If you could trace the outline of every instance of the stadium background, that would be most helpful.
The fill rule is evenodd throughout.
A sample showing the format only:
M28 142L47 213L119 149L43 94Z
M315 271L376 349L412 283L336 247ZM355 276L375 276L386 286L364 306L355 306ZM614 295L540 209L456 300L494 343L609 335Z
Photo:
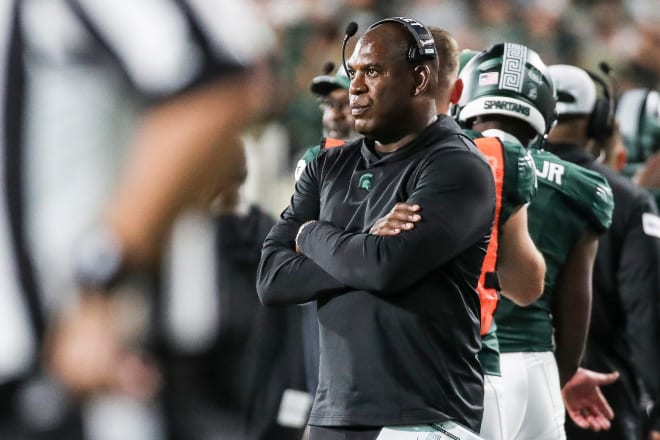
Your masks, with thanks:
M346 0L262 0L257 2L266 18L276 30L277 40L272 59L277 79L270 89L272 106L260 122L246 135L251 173L246 188L249 197L260 203L276 215L288 201L292 184L292 170L298 158L307 147L317 144L321 135L320 114L317 103L309 91L311 78L321 73L325 61L333 61L337 66L341 59L341 42L346 25L353 20L359 24L358 36L373 22L386 16L405 15L448 30L456 37L460 48L483 49L496 42L513 41L527 45L539 53L546 64L567 63L598 72L598 64L603 60L611 65L615 96L633 87L659 88L660 84L660 10L657 0ZM353 46L349 42L347 56Z

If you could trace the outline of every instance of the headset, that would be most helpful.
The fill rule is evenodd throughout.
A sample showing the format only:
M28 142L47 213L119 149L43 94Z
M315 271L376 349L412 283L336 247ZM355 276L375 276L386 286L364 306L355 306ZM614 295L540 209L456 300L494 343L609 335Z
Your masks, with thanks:
M414 39L415 44L408 49L407 58L410 63L414 64L418 64L428 60L434 60L437 54L437 51L433 37L430 31L421 23L413 19L406 17L391 17L379 21L369 26L368 31L382 24L388 22L400 23ZM354 22L350 22L347 26L342 44L342 63L348 77L348 70L345 59L345 50L348 40L358 31L358 25Z
M418 64L428 60L434 60L438 51L435 46L435 41L432 34L422 23L407 17L392 17L377 21L366 30L372 29L384 23L398 23L402 25L415 40L415 44L409 47L407 57L409 62L413 64ZM344 40L341 45L341 60L347 75L350 78L346 64L346 44L351 37L357 32L358 26L353 20L346 27L346 35L344 35Z
M403 25L408 32L415 39L415 44L408 49L407 58L410 63L414 64L418 64L428 60L432 60L436 58L437 51L432 34L423 24L413 19L406 17L391 17L376 22L369 27L368 30L387 22L394 22Z
M611 80L611 67L605 62L601 62L598 67L610 81L607 81L597 74L585 69L586 72L592 80L601 86L603 93L603 97L597 97L596 101L590 114L587 129L587 133L588 137L599 140L605 139L611 136L614 130L615 118L615 106Z

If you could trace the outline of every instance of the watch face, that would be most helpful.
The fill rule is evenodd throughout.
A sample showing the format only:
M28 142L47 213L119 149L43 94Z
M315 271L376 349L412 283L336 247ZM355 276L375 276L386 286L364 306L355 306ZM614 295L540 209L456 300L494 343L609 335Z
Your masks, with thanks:
M79 243L74 256L74 264L75 276L80 284L98 287L106 287L113 283L118 277L122 268L122 255L121 248L118 241L112 232L105 228L96 228L83 236Z

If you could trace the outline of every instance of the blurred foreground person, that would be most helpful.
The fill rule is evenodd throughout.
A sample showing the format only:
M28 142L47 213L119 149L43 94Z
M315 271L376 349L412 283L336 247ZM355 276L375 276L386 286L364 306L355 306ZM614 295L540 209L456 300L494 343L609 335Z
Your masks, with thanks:
M74 440L82 438L82 425L77 411L55 381L42 372L40 358L46 323L43 295L39 287L31 253L26 218L27 191L25 171L26 165L24 120L26 92L25 61L25 38L22 26L22 7L25 2L7 0L0 4L0 177L2 181L0 197L0 438L15 439L54 439L66 438Z
M242 186L248 172L243 152L240 148L236 157L227 157L235 166L227 171L222 188L210 205L212 217L204 210L190 210L177 220L168 248L157 316L157 341L158 364L164 377L163 402L169 439L201 440L210 438L299 440L306 420L306 410L294 415L292 402L304 389L302 354L300 343L300 310L297 306L265 307L260 304L256 291L256 273L263 241L275 220L258 206L248 202L242 192Z
M7 185L11 190L8 216L12 229L9 234L16 277L2 277L14 287L3 292L16 292L37 324L37 312L46 311L48 318L64 308L48 341L49 366L64 386L78 396L115 389L148 400L157 389L158 375L135 347L137 341L119 341L122 324L116 321L108 292L129 273L143 273L156 261L173 219L184 206L203 202L207 191L214 194L217 178L233 167L228 152L259 104L257 78L269 35L263 35L264 26L248 2L186 2L165 1L139 5L129 1L112 2L26 0L3 3L2 13L14 19L2 28L12 37L12 44L2 45L10 59L5 103L14 122L2 126L11 127L3 141ZM26 343L22 333L13 329L2 334L16 334L12 359L35 359L40 346ZM121 425L116 424L99 436L93 432L92 438L109 438ZM70 294L78 289L86 294L79 300ZM33 275L45 294L37 295ZM14 316L25 323L23 312L17 311ZM44 325L34 325L38 338ZM31 274L28 258L34 262L35 272ZM248 32L253 38L245 39L238 32ZM234 23L242 23L240 30L230 26Z

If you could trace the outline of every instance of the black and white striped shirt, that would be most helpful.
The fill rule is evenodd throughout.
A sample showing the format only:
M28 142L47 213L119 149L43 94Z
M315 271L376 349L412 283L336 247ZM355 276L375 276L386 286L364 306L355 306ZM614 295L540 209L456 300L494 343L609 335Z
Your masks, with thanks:
M90 222L97 217L116 178L122 147L129 137L135 120L149 105L223 76L248 68L268 51L272 38L257 9L246 0L5 0L0 3L0 116L0 177L3 181L0 209L0 381L23 372L33 361L43 327L41 315L49 303L60 299L37 294L37 288L56 297L73 287L70 259L73 241Z

